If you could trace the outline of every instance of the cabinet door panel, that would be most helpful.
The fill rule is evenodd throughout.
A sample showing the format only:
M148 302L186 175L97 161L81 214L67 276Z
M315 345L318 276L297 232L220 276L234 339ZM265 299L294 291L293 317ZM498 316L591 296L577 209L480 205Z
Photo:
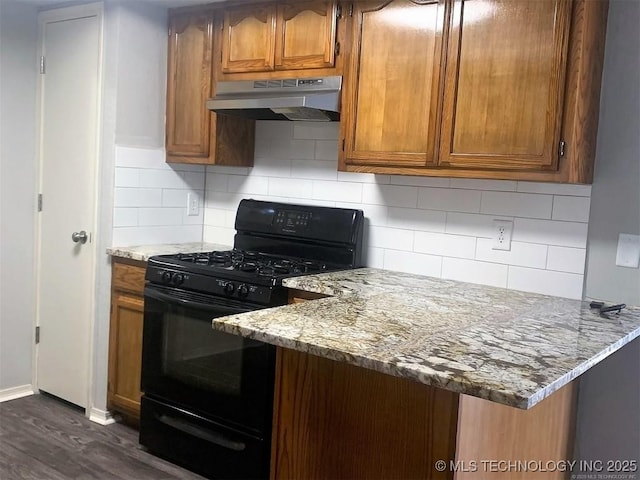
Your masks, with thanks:
M449 44L440 163L444 165L489 168L514 168L557 169L557 153L560 131L570 10L570 2L566 0L455 0Z
M170 22L170 37L168 57L167 112L167 131L166 148L168 156L208 157L210 144L210 113L206 108L205 103L211 93L212 71L212 40L213 19L212 14L188 14L173 17Z
M276 69L299 69L332 67L334 63L336 28L336 3L329 1L312 1L280 4L277 9L275 65Z
M354 43L349 61L348 77L345 82L343 125L347 163L367 165L425 165L433 162L438 118L438 100L440 89L440 68L442 49L442 29L445 17L444 1L418 1L397 0L390 2L360 2L355 4L353 33Z
M271 6L230 9L225 12L224 17L222 47L222 71L226 73L233 73L263 71L270 71L274 69L275 31L275 6Z
M137 417L139 413L141 392L140 391L142 340L144 308L144 302L142 297L117 292L113 292L110 332L109 373L108 391L109 407Z

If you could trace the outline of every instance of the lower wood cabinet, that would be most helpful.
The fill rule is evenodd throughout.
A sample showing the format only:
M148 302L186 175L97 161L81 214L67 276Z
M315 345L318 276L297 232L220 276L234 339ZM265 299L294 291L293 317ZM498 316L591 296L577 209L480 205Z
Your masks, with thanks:
M112 269L112 289L109 346L109 363L107 408L117 412L123 416L125 420L135 424L139 422L140 400L141 396L140 385L144 300L143 294L144 286L144 278L146 263L114 258Z

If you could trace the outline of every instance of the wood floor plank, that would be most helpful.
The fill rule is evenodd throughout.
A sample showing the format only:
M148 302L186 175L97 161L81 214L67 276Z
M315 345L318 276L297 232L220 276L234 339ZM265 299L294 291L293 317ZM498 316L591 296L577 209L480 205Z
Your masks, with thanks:
M168 480L177 479L194 480L204 478L146 452L138 443L138 432L125 425L117 424L102 426L88 420L83 412L49 396L34 395L0 404L0 479L5 480L66 480L70 479L85 480Z

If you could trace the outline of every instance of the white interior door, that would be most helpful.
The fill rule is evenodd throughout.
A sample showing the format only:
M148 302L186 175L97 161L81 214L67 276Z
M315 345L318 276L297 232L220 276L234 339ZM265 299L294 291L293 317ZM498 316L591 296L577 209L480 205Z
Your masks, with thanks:
M42 198L42 210L39 216L38 321L41 339L37 347L37 385L39 389L86 408L88 401L88 386L90 358L90 328L93 316L94 270L95 251L92 236L95 223L95 214L98 128L101 18L96 14L77 18L60 18L59 14L50 19L46 11L41 18L41 34L45 73L41 76L40 125L40 178ZM86 244L79 234L72 240L73 232L86 232Z

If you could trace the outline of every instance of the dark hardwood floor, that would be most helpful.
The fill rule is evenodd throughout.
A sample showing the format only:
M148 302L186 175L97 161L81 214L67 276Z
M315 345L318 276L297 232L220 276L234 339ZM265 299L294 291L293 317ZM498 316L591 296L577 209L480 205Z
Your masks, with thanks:
M44 395L34 395L0 404L0 476L1 480L30 479L47 480L88 479L162 480L167 479L203 479L197 475L145 452L138 443L138 431L121 424L102 426L88 420L82 411L54 398Z

